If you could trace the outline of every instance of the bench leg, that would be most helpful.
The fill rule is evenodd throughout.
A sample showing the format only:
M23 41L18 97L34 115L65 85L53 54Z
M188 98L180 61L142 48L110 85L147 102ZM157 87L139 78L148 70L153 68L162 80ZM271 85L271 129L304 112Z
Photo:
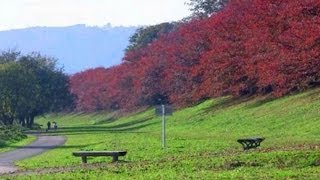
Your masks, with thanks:
M82 159L82 163L87 163L87 156L83 156L81 157Z
M246 150L250 149L250 143L244 142L243 142L242 146L243 144L243 149Z
M112 162L114 162L118 161L118 156L113 156Z

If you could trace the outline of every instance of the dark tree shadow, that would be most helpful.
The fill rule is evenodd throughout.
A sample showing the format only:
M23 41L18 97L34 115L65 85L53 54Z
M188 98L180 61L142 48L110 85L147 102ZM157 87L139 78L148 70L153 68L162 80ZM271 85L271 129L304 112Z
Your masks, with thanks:
M110 124L116 121L117 120L119 119L114 117L110 117L105 119L94 123L94 125L95 125Z
M315 100L315 101L320 99L320 89L318 88L314 90L308 93L307 92L304 96L300 97L305 99L306 98L310 98L311 100Z
M247 109L250 109L259 107L264 105L277 99L275 97L271 97L271 96L269 97L264 97L263 99L257 100L254 102L247 105L246 106Z
M149 133L144 131L142 132L137 130L156 124L158 124L158 122L152 122L154 123L150 123L132 127L119 129L110 129L106 127L105 128L93 127L88 128L82 127L74 127L71 129L67 128L59 132L60 133L61 133L64 135L69 135L88 134L98 134L102 132L106 132L123 133Z
M84 148L90 146L100 144L105 142L96 142L98 143L94 143L83 145L68 145L56 146L58 145L46 146L33 145L21 146L17 146L11 145L5 147L9 147L19 149L51 149L58 148L62 149L79 148Z
M201 113L205 114L217 112L216 111L222 110L235 106L245 103L247 103L244 107L249 109L252 108L256 108L264 105L277 99L277 98L274 97L270 95L265 95L267 96L252 96L232 97L226 97L219 100L218 101L218 102L209 107L203 108Z
M233 106L238 105L242 103L247 102L255 98L254 96L250 96L246 97L225 97L219 100L218 101L218 102L213 104L212 106L208 107L202 109L202 113L204 114L213 113L219 110L225 109Z
M40 134L51 135L62 134L66 135L81 134L94 134L104 132L116 132L127 133L131 133L134 131L147 127L159 123L157 122L147 122L153 119L153 117L146 117L148 118L140 119L136 120L116 125L110 126L100 126L94 125L82 126L64 127L60 127L56 130L50 130L47 132L43 131L45 130L37 131L28 131L27 134Z

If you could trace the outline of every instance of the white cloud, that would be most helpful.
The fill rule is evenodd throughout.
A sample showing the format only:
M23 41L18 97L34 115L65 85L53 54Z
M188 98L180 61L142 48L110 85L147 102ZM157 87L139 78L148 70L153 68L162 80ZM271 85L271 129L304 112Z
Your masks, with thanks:
M143 25L154 24L162 22L178 20L189 15L188 7L183 3L188 0L0 0L1 4L0 9L0 29L8 29L35 26L63 26L75 24L102 25L106 24L110 22L114 25Z

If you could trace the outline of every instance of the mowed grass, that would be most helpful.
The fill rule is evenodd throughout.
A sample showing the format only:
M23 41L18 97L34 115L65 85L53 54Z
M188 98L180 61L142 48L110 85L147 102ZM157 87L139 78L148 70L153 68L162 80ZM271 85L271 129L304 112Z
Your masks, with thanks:
M59 127L58 131L49 134L66 136L68 140L64 146L32 158L17 162L21 168L39 172L15 176L15 179L131 179L230 179L267 179L271 178L282 179L286 178L303 179L320 179L320 89L315 89L307 92L278 99L270 99L266 97L259 97L247 99L237 99L223 98L207 101L196 106L176 111L173 116L167 117L167 150L162 150L161 145L161 118L154 115L155 110L151 109L119 118L107 113L52 115L38 119L38 123L45 125L47 121L57 121ZM111 157L88 158L89 163L83 166L79 157L73 157L72 152L80 150L127 150L128 154L117 163L110 163ZM244 152L240 144L235 141L240 138L262 136L266 138L259 149Z
M29 135L28 134L27 138L24 139L20 141L16 142L10 142L3 147L0 148L0 153L1 153L13 150L19 147L21 147L28 144L32 143L36 138L35 136Z

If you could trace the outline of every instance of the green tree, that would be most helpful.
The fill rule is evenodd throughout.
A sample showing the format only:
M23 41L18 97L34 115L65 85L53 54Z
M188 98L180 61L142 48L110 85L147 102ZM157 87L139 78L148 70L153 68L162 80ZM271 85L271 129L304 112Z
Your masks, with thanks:
M57 68L54 59L42 56L36 53L24 56L19 56L14 60L0 64L0 120L5 124L12 124L14 120L18 121L24 126L32 127L35 117L50 112L61 111L72 103L72 97L69 92L68 76L63 73L62 70Z
M38 88L36 89L33 88L33 94L36 98L32 99L29 104L34 106L30 109L28 113L24 118L28 126L32 126L35 117L44 113L61 111L72 103L72 98L69 92L69 86L68 77L61 71L63 70L56 67L56 60L51 58L45 57L37 53L34 53L29 55L21 57L18 62L20 64L33 74L36 78L34 86Z
M225 5L230 1L228 0L189 0L191 1L186 4L192 7L189 9L193 12L192 17L200 17L200 18L204 17L208 17L213 14L219 11L225 7Z
M177 24L178 23L171 23L165 22L167 23L163 23L151 26L141 27L137 29L135 33L131 36L129 40L129 44L126 50L127 52L133 50L139 49L146 46L152 42L157 39L162 35L166 34L172 31L176 28Z
M14 117L14 112L13 105L14 107L13 101L15 97L13 90L12 92L13 86L12 79L18 71L16 69L17 67L13 65L15 64L9 63L5 64L0 64L0 118L2 123L6 125L11 124L13 123Z
M11 62L16 61L20 54L21 53L13 50L9 50L7 51L2 51L0 54L0 64Z

